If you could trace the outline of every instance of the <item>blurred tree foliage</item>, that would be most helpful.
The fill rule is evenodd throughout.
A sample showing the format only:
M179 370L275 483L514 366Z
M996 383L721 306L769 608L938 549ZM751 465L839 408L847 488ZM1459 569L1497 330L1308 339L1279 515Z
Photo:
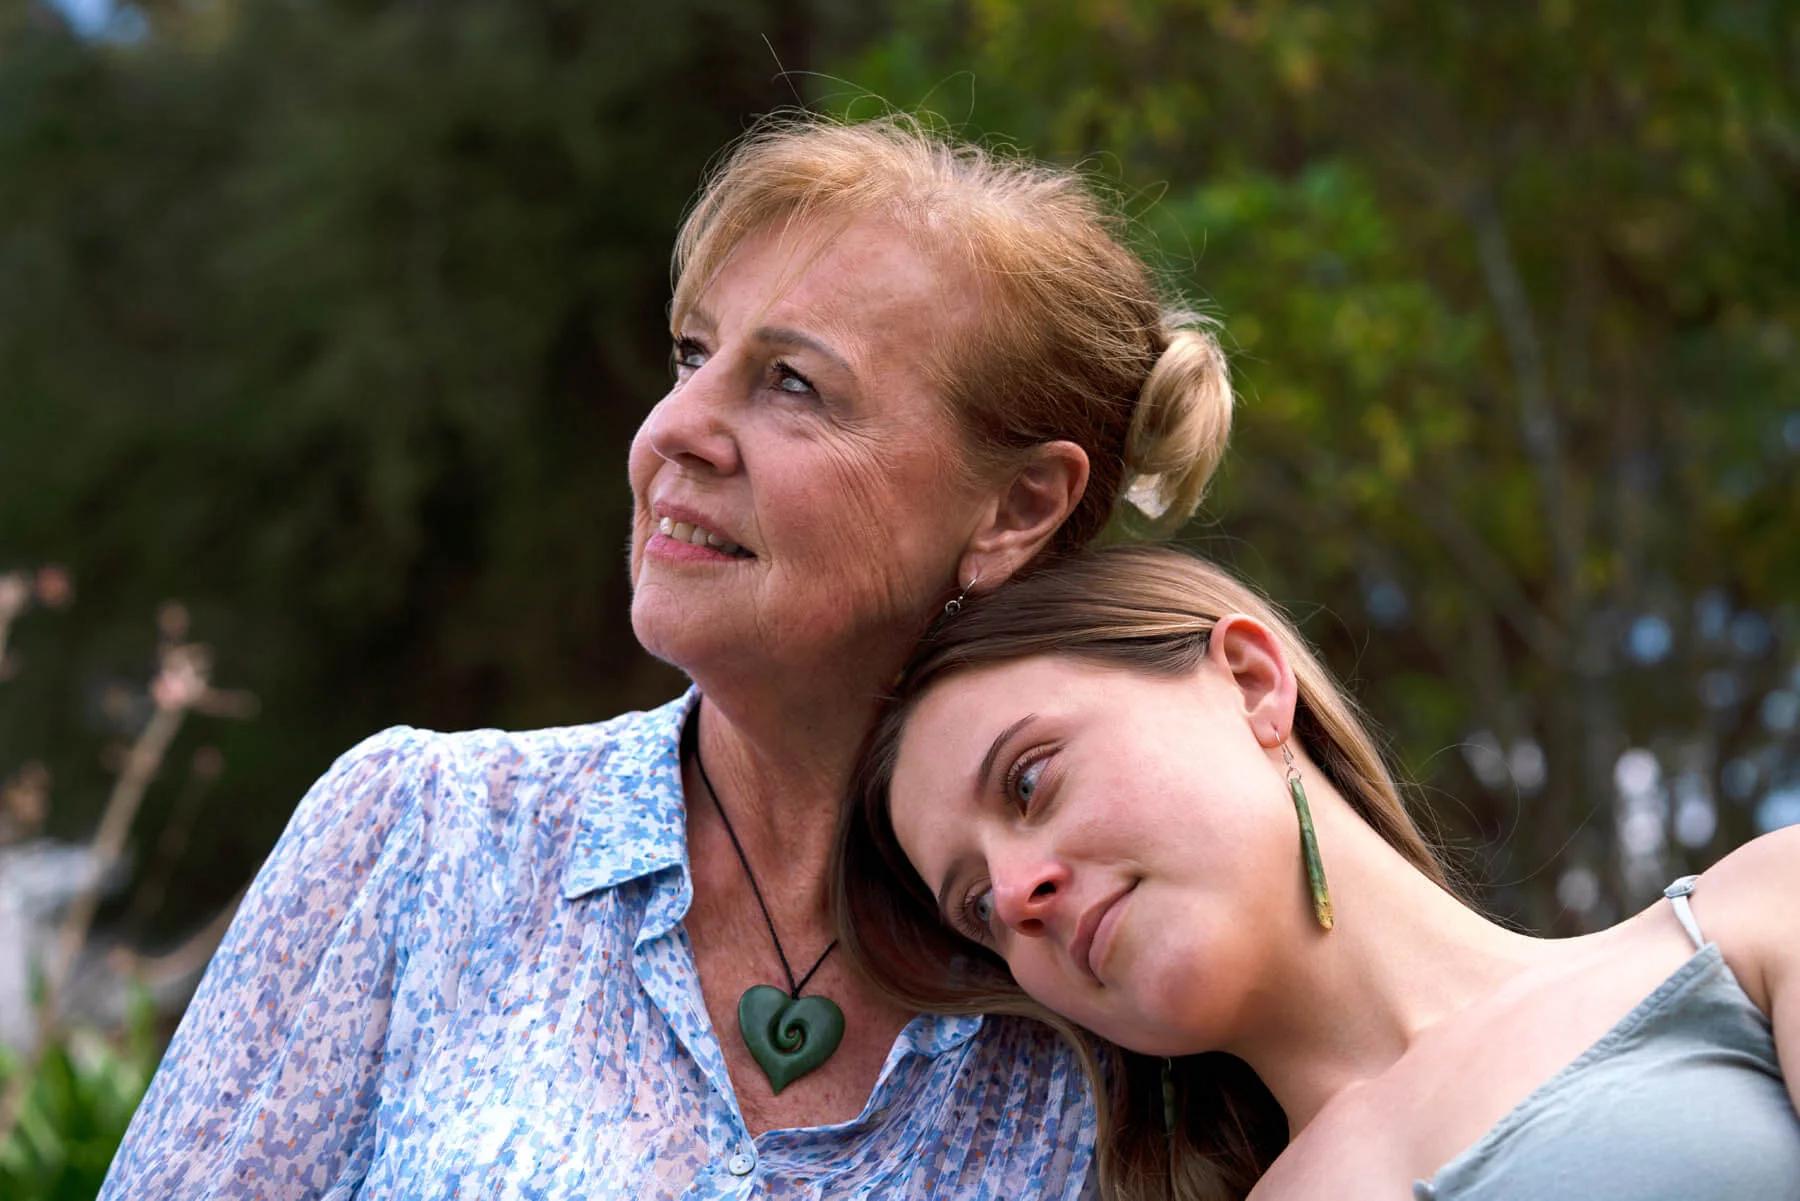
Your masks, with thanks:
M156 604L178 595L217 654L216 680L262 696L261 718L215 734L225 765L154 938L197 923L235 892L329 757L382 724L534 724L585 720L668 696L678 681L635 649L624 613L625 445L665 382L667 248L705 162L753 115L793 99L775 64L811 70L807 100L852 112L923 104L975 135L991 131L1124 187L1141 236L1222 322L1246 403L1211 514L1189 534L1289 602L1385 727L1502 910L1549 929L1602 922L1658 873L1711 858L1752 832L1755 805L1793 788L1800 365L1796 16L1782 3L1323 4L1281 0L911 0L874 7L818 0L672 0L655 5L257 0L144 4L132 38L84 40L37 0L0 0L0 565L67 562L80 598L56 623L20 623L15 677L0 687L0 776L36 756L56 770L54 829L83 836L103 791L96 743L112 734L107 681L144 674ZM181 790L173 777L146 804L138 841L149 849ZM1640 758L1617 805L1622 752Z
M301 2L145 5L142 35L120 43L80 39L46 6L0 0L0 563L66 562L79 599L64 621L20 624L14 678L0 692L0 772L47 754L56 773L53 831L85 836L104 791L95 733L113 734L106 683L142 675L155 643L150 614L166 596L186 601L195 635L214 644L221 683L249 687L265 701L260 720L220 736L227 766L165 923L190 926L232 895L269 847L304 785L361 735L397 721L444 726L578 722L669 696L679 681L636 649L625 616L626 444L667 381L668 254L676 221L706 162L758 112L793 99L775 63L803 64L826 22L802 0L647 5ZM174 777L152 797L139 828L148 849L179 791Z
M990 129L1045 157L1090 161L1099 177L1124 181L1137 227L1180 287L1220 317L1245 402L1212 517L1189 539L1241 567L1291 604L1384 726L1452 841L1479 851L1466 864L1497 906L1539 928L1571 930L1615 918L1685 866L1706 864L1771 821L1798 820L1800 672L1800 237L1800 13L1780 1L1705 4L1660 0L1495 5L1215 0L1032 3L1027 0L920 0L840 74L905 106L924 100L974 133Z

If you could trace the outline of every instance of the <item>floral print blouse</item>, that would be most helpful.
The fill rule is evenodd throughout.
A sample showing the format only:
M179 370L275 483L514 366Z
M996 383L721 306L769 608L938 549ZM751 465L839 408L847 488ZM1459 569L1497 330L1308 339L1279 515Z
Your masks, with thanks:
M519 733L387 730L348 752L307 795L250 890L183 1021L113 1163L101 1199L456 1198L607 1201L628 1198L1069 1198L1093 1196L1094 1108L1075 1058L1041 1027L1013 1019L916 1017L897 1038L862 1114L841 1124L749 1134L706 1010L682 922L691 900L677 743L697 693L659 708L593 725Z

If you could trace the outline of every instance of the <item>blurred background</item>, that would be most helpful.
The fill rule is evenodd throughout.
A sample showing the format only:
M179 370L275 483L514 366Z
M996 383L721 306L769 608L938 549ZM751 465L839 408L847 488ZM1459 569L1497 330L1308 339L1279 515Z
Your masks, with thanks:
M1758 832L1800 820L1800 15L1784 1L1558 0L1504 4L1210 0L659 0L658 4L335 0L0 0L0 1190L5 1198L91 1197L138 1095L238 897L310 780L360 737L381 728L579 723L668 699L682 682L635 648L626 615L627 441L665 386L671 235L709 160L758 113L793 103L853 116L894 106L1089 172L1122 199L1146 252L1223 326L1242 399L1232 451L1206 509L1180 538L1236 567L1288 607L1365 704L1480 903L1533 930L1566 935L1610 923Z

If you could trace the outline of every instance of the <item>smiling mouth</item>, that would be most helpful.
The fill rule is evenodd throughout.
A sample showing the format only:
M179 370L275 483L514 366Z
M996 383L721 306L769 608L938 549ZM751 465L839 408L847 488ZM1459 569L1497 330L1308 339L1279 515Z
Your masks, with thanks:
M659 520L658 531L664 536L696 546L707 547L736 558L755 558L751 552L703 527L664 516Z
M1110 936L1107 920L1129 894L1135 890L1137 882L1133 881L1107 899L1091 907L1083 916L1070 949L1071 956L1084 971L1097 982L1101 983L1094 951L1103 927Z

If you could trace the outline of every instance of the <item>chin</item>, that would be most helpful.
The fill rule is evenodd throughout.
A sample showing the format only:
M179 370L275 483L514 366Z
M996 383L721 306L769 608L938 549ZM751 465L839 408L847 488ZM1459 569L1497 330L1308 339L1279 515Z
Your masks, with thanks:
M1187 1015L1154 1008L1132 1005L1122 1013L1111 1014L1105 1019L1077 1022L1126 1051L1148 1056L1176 1057L1200 1053L1214 1048L1217 1043L1200 1032L1189 1028L1184 1019Z
M714 681L768 677L771 666L740 626L728 625L707 611L680 604L678 596L651 588L634 595L631 613L632 628L636 639L648 654L674 667L705 689L709 680Z
M1197 1028L1204 1023L1206 1007L1195 1002L1208 996L1209 987L1216 988L1216 982L1209 983L1207 974L1171 956L1165 956L1161 963L1136 965L1129 978L1109 987L1128 1000L1132 1016L1107 1037L1126 1049L1147 1055L1180 1056L1214 1049L1217 1041L1213 1032Z
M633 634L642 648L656 658L692 675L688 664L708 658L708 643L720 643L718 636L706 632L706 623L692 613L683 614L673 598L660 588L634 592L630 615Z

